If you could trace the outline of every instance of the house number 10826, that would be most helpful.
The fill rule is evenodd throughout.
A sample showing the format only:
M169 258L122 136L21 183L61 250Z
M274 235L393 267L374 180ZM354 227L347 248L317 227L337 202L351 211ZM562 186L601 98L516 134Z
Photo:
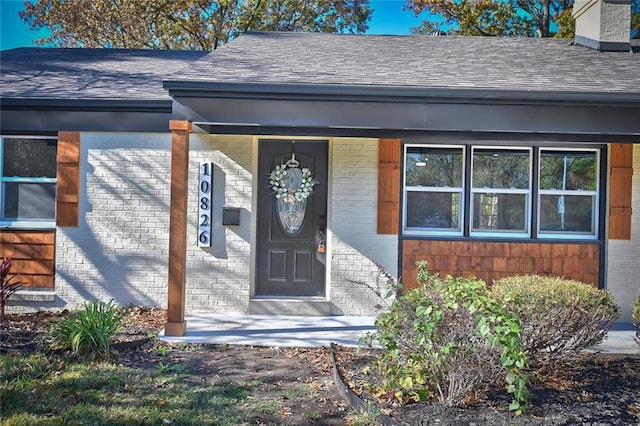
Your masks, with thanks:
M201 163L199 168L198 199L198 247L211 247L211 223L212 201L212 179L213 163Z

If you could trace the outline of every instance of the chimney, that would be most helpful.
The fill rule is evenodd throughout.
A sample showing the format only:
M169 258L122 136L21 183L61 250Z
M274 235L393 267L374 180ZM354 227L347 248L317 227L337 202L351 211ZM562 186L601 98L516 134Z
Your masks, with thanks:
M575 20L575 44L584 46L601 51L627 52L631 51L630 42L630 36L631 0L574 0L573 16Z

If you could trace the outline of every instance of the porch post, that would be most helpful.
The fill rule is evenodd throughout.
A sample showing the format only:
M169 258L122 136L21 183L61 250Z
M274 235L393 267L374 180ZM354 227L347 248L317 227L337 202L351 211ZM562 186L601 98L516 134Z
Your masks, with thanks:
M165 329L165 336L182 336L186 335L185 305L186 257L187 203L188 193L189 135L192 128L191 122L186 121L170 120L169 125L172 135L171 184L168 276L168 298L167 321Z

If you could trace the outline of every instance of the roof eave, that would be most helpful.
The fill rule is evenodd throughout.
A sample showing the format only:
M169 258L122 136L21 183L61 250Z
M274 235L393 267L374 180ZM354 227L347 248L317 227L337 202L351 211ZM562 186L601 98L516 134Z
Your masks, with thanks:
M12 97L0 96L0 107L5 110L27 109L48 110L85 111L144 112L160 112L164 113L171 112L172 104L172 99L166 99L155 100L145 99L115 98L70 98L48 97L33 98L31 97Z
M628 105L640 105L640 92L616 91L587 92L583 91L560 91L548 90L542 91L484 88L402 86L313 84L305 83L230 83L203 81L165 80L163 86L173 98L186 97L214 98L301 100L360 101L387 102L418 102L433 101L451 103L469 102L480 103L555 104L578 103L582 105L587 104Z
M74 131L95 131L144 132L168 132L168 123L172 115L172 100L140 100L105 98L99 99L24 98L2 96L0 100L0 134L48 134L57 132L61 130Z

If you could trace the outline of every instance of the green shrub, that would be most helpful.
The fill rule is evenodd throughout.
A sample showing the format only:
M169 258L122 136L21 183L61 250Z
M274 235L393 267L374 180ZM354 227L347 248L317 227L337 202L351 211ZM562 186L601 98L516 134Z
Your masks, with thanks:
M97 359L105 360L109 358L111 340L123 322L125 311L120 309L111 301L107 303L99 301L86 302L83 309L72 313L54 324L53 333L53 347L58 348L69 348L75 353Z
M551 367L557 362L601 342L615 321L620 315L618 307L612 295L608 292L580 282L560 278L531 275L502 278L490 289L496 299L508 298L507 307L521 319L522 326L521 341L528 359L537 363L537 367Z
M403 402L423 402L433 399L450 406L458 406L478 395L488 383L505 380L508 392L514 396L510 409L520 412L528 397L526 378L522 370L525 366L526 360L518 339L520 328L518 319L504 309L500 303L488 296L485 284L482 280L447 277L442 279L429 273L424 262L419 262L418 267L418 279L423 287L408 291L393 302L389 311L378 315L376 322L378 331L376 336L383 350L377 362L383 379L379 393L388 399Z
M632 321L633 325L636 329L636 341L640 346L640 297L638 297L635 301L632 313Z

